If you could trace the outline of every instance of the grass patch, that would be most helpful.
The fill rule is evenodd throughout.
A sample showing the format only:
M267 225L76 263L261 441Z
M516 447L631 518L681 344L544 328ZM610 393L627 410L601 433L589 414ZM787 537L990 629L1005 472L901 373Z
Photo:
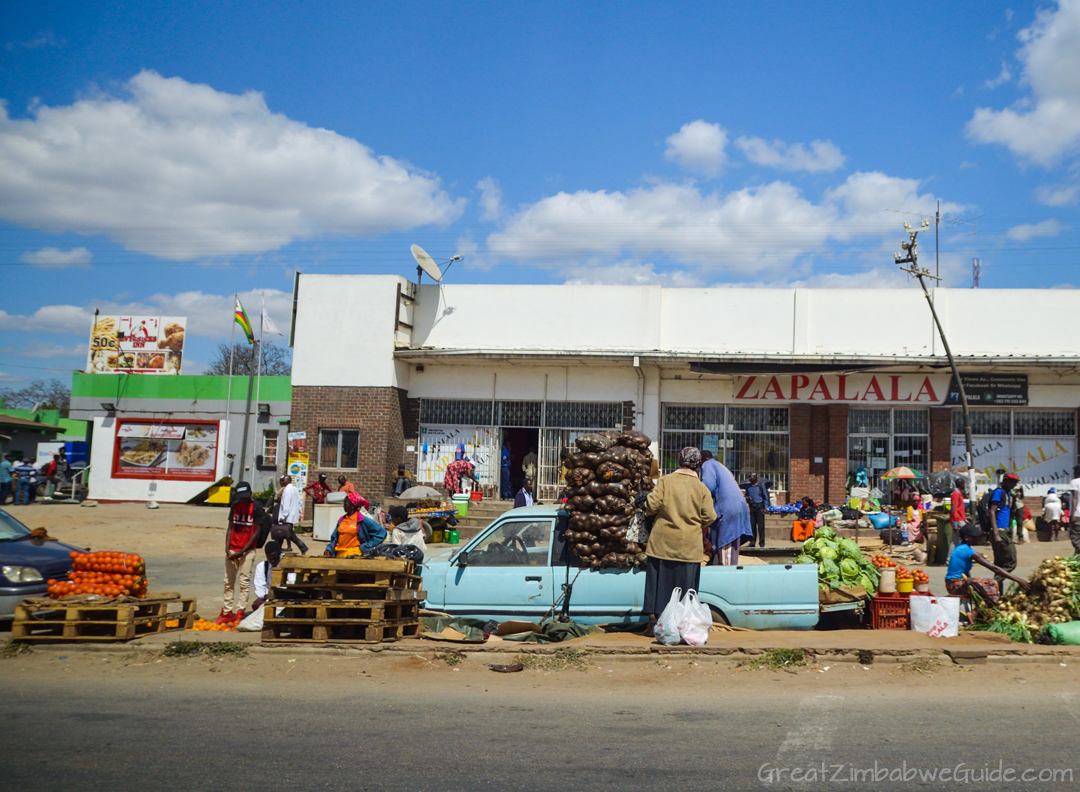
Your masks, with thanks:
M516 659L525 669L549 671L577 670L582 672L587 671L589 666L588 661L589 651L573 648L558 649L554 654L519 654Z
M452 652L441 656L441 658L447 666L453 667L458 665L463 662L465 658L464 654L457 652Z
M797 666L805 666L808 660L808 653L802 648L776 648L768 651L761 655L740 664L740 666L754 670L767 670L776 671L788 669Z
M163 652L164 657L192 657L196 656L215 657L246 657L249 648L248 644L237 642L207 642L184 640L178 640L168 643Z
M898 664L897 671L901 673L906 673L929 674L934 672L943 668L943 664L933 659L922 658L906 663Z
M0 648L0 658L7 659L11 659L23 655L32 653L33 649L30 644L17 641L10 641Z

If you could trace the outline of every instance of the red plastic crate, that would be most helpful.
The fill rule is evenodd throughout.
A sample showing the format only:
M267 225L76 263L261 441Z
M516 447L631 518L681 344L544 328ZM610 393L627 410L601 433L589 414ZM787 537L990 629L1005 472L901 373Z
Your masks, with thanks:
M910 603L908 597L904 595L878 595L870 601L871 629L888 630L905 630L910 628Z
M482 501L483 497L482 491L478 490L471 491L470 497L471 501L478 502Z

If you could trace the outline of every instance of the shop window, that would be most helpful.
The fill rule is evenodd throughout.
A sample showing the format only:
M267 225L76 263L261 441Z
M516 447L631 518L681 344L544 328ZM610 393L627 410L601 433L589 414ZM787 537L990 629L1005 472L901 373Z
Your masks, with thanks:
M790 415L788 408L766 407L729 407L721 405L664 405L660 466L665 475L677 468L678 453L683 447L692 446L711 451L716 459L729 468L738 481L744 481L752 471L773 482L775 489L784 491L788 489Z
M543 426L553 428L601 430L606 429L622 429L623 405L619 402L548 402L544 404L545 412Z
M345 469L354 470L358 468L359 430L320 429L319 458L319 467L325 469Z
M502 427L540 427L542 421L543 403L536 401L503 401L496 404L497 410L496 425Z
M1006 436L1011 435L1011 410L970 410L972 433L977 435ZM952 430L954 434L964 434L963 409L954 409L952 416Z
M1076 415L1074 411L1014 411L1014 434L1024 436L1076 436Z
M420 422L424 424L450 425L489 426L494 425L493 401L487 400L422 399L420 403Z
M263 430L262 435L262 465L269 467L276 467L278 463L278 430Z
M852 476L861 468L866 471L871 487L881 487L881 476L893 467L906 466L922 473L927 473L930 465L929 412L925 408L880 409L850 409L848 416L848 471Z

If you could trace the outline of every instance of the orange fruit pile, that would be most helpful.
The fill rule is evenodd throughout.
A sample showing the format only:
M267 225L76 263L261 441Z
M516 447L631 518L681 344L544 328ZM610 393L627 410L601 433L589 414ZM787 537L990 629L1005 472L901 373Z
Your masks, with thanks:
M196 621L194 625L191 629L198 631L218 631L222 632L229 631L235 631L236 627L232 624L217 624L216 622L208 621L200 617Z
M929 583L929 577L921 568L917 568L912 571L913 579L916 584L924 584Z
M82 553L71 551L73 570L66 581L52 579L48 580L48 597L56 599L76 594L95 594L109 597L130 596L140 598L145 597L148 582L144 576L145 563L139 555L108 551Z
M914 574L905 567L901 565L897 567L896 576L896 580L914 579Z
M896 563L886 556L881 554L877 554L872 557L871 561L878 569L896 568Z

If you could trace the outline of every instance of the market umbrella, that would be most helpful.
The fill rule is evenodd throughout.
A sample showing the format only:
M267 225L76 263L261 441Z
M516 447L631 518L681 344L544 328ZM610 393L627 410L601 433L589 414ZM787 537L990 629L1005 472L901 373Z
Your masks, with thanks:
M915 470L905 466L901 466L890 469L880 478L885 479L915 479L922 478L923 474Z
M978 481L982 480L987 482L991 481L991 477L981 469L977 468L972 468L975 480ZM966 479L968 472L968 467L966 466L954 468L952 472L960 475Z
M401 500L420 500L434 498L440 498L443 496L438 491L430 487L421 485L417 485L403 491L398 497Z

